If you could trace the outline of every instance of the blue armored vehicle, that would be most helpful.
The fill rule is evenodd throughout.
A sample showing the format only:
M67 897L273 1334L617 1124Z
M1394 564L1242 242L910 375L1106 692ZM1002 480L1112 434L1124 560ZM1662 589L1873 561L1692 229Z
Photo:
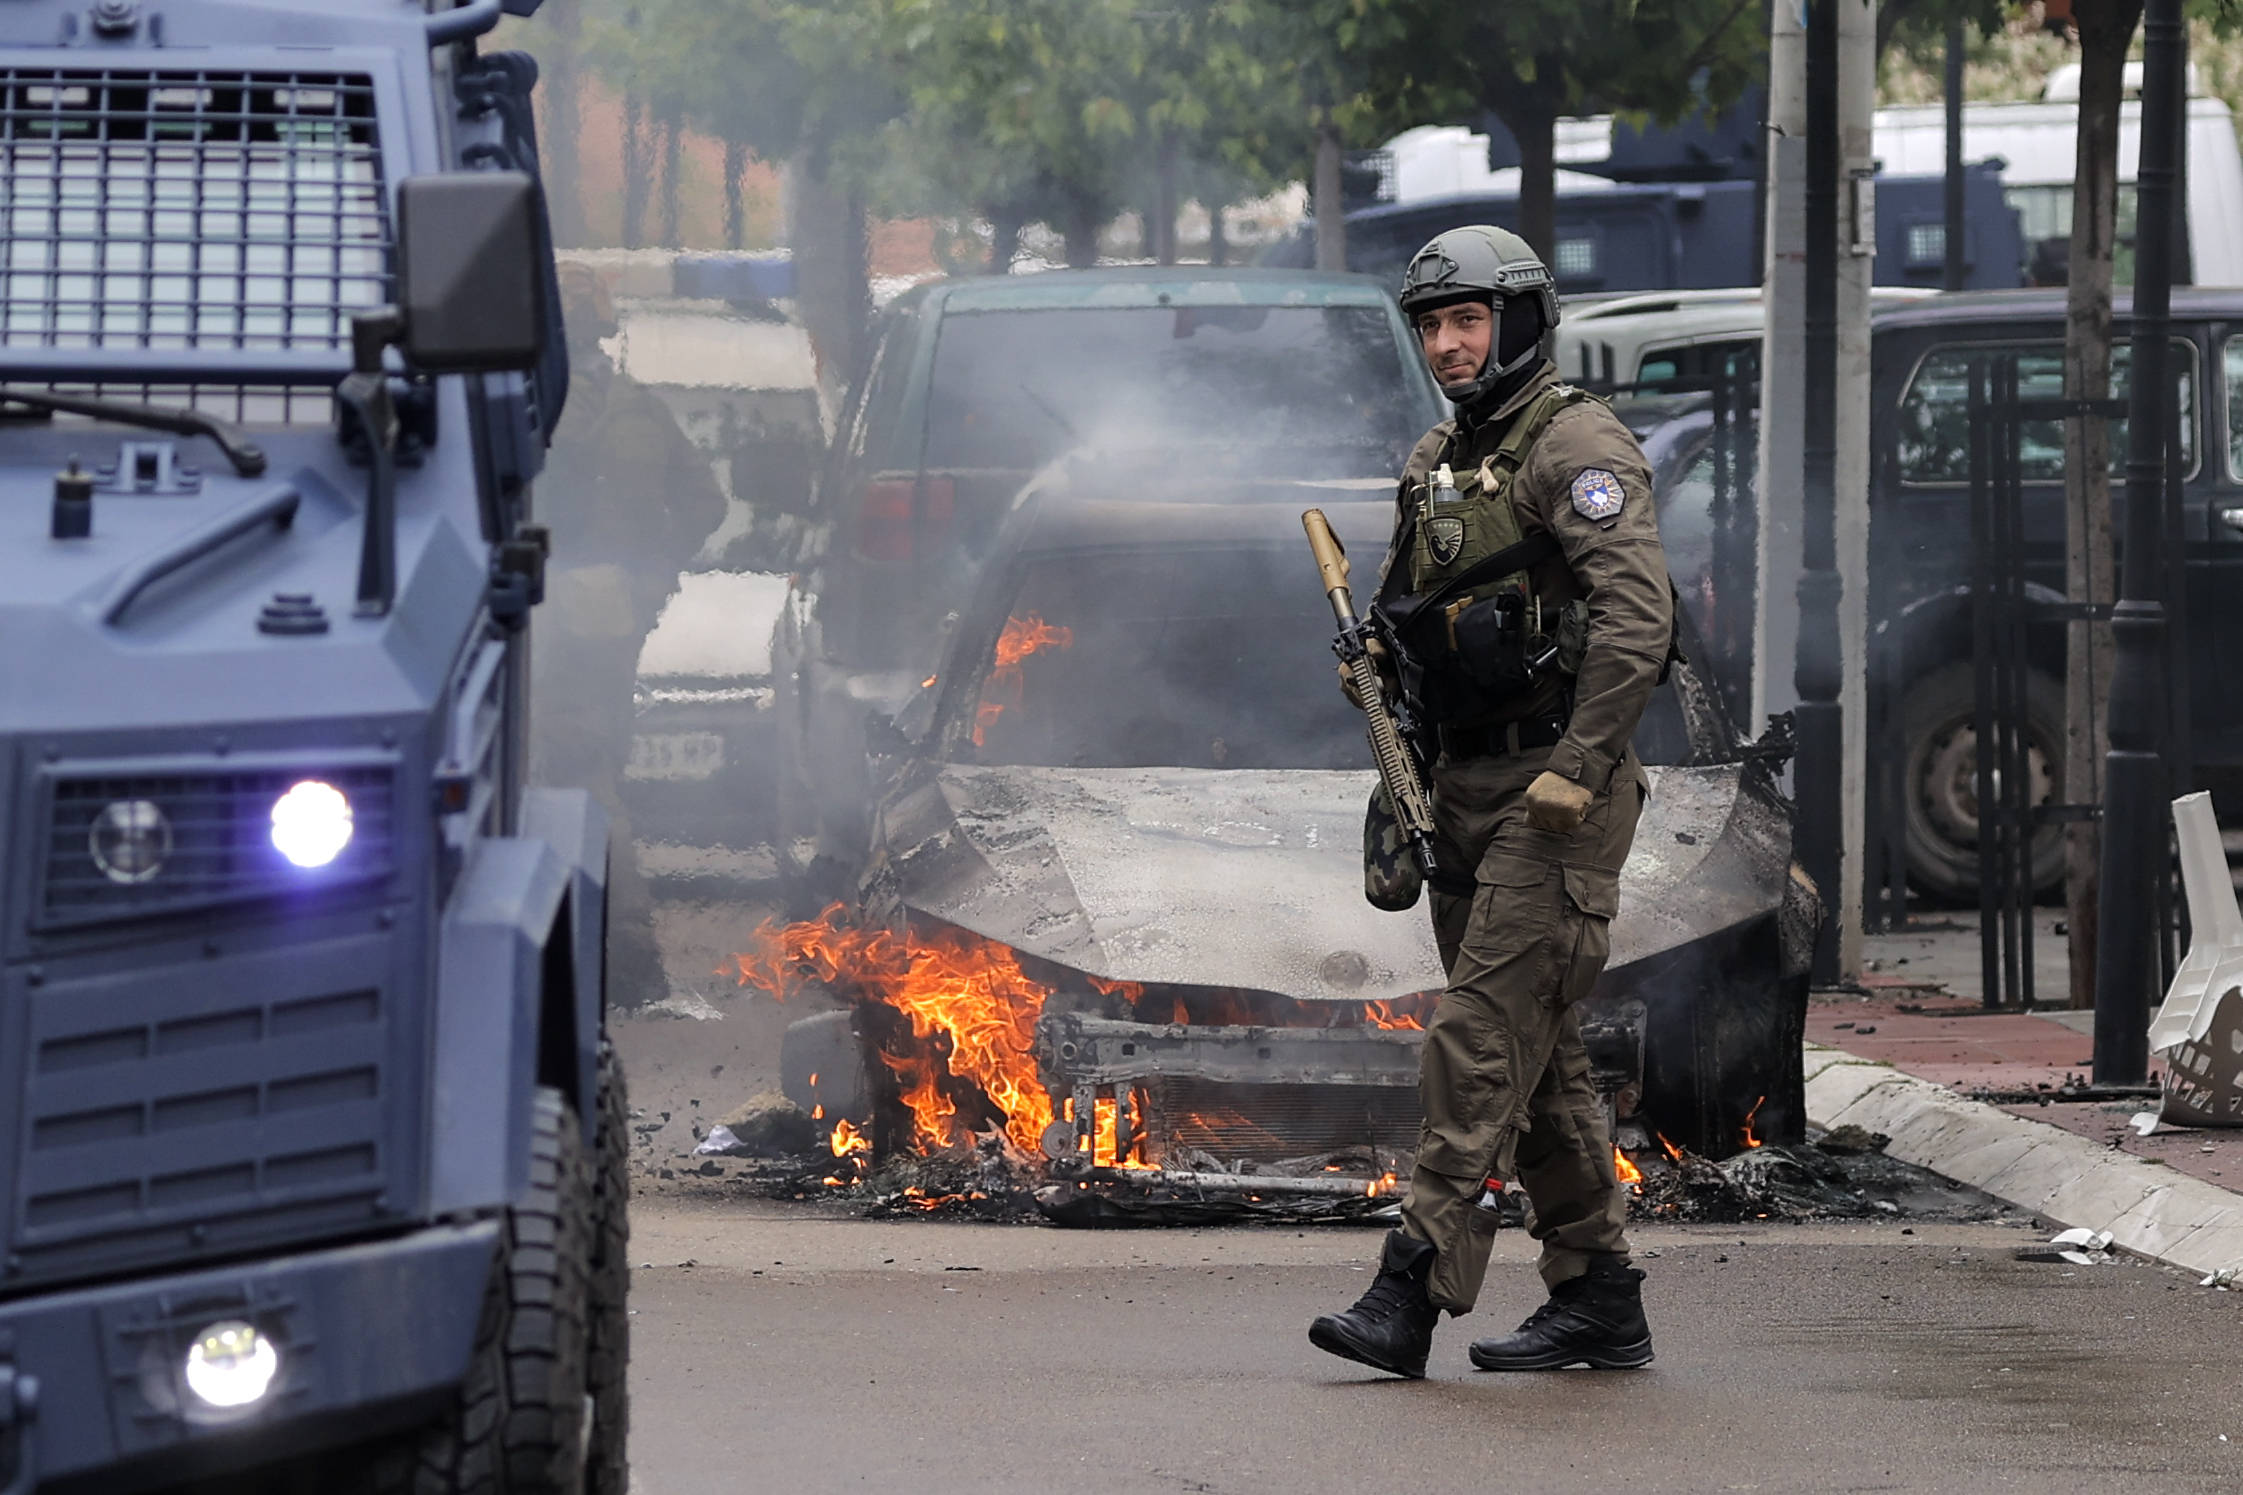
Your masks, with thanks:
M624 1489L624 1097L602 1030L607 823L586 795L524 785L525 624L542 588L545 544L528 499L567 381L524 57L478 51L478 39L527 0L0 0L0 848L0 1494L181 1488L622 1493Z

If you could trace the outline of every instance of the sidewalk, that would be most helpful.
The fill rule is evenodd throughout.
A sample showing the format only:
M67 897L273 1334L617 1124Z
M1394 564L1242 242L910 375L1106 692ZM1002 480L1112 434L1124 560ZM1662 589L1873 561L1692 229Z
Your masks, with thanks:
M1989 1192L2057 1224L2113 1231L2118 1246L2195 1270L2243 1269L2243 1131L2165 1129L2144 1138L2129 1123L2138 1112L2157 1110L2155 1096L2095 1102L2030 1101L2090 1078L2093 1013L2059 1008L1991 1013L1978 1002L1980 961L1976 918L1964 912L1921 919L1908 932L1866 940L1865 993L1816 993L1807 1018L1808 1115L1819 1127L1853 1121L1893 1136L1893 1154ZM2064 998L2066 946L2051 910L2036 918L2034 991L2045 1002Z

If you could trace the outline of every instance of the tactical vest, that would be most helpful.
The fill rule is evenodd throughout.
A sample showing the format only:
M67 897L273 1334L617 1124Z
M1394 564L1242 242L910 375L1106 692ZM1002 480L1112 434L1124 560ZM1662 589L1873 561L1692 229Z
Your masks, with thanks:
M1559 411L1593 397L1578 388L1560 383L1547 386L1515 419L1495 451L1475 469L1457 475L1457 501L1436 504L1430 478L1411 499L1415 507L1415 532L1409 559L1411 591L1423 595L1482 560L1517 544L1523 536L1509 491L1532 446ZM1525 586L1524 573L1515 573L1472 588L1458 600L1488 598L1501 588Z
M1479 581L1440 599L1430 614L1412 616L1407 626L1413 691L1426 715L1436 723L1460 723L1504 716L1522 699L1539 693L1552 675L1576 675L1587 649L1586 605L1578 600L1552 610L1544 607L1524 570ZM1455 475L1455 500L1440 501L1432 475L1412 494L1407 571L1411 597L1424 600L1477 565L1520 544L1523 536L1510 490L1533 445L1559 411L1594 397L1567 384L1546 386L1516 417L1495 450L1475 468Z

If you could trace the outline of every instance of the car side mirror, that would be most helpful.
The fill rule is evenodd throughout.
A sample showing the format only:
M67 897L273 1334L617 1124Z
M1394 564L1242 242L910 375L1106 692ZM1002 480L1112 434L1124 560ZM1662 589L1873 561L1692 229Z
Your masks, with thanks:
M492 372L526 370L537 363L545 336L537 183L529 174L515 171L469 171L407 177L397 187L399 298L404 323L401 344L411 366L430 372Z

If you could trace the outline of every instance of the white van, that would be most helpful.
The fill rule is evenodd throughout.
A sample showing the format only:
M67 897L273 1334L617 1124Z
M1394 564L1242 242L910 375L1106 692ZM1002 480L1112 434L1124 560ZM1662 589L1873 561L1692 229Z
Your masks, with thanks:
M1562 377L1593 388L1650 385L1720 376L1750 380L1757 377L1765 317L1761 289L1654 292L1565 305L1550 351ZM1870 291L1873 310L1938 293L1920 288L1879 286Z
M2035 245L2050 239L2069 241L2072 214L2079 68L2070 63L2050 74L2040 102L1966 104L1963 123L1963 155L1966 162L2001 157L2005 199L2018 211L2030 261ZM2232 113L2221 99L2200 96L2196 69L2191 66L2185 142L2186 202L2192 283L2219 286L2243 285L2243 152L2239 152ZM1937 174L1945 169L1945 125L1943 105L1882 107L1874 112L1872 149L1882 171L1893 174ZM2141 63L2128 63L2120 118L2118 223L2121 283L2129 281L2139 137Z
M2042 240L2069 241L2075 164L2079 66L2068 64L2051 72L2038 102L1965 104L1963 154L1966 163L2001 158L2005 199L2018 211L2029 263ZM2202 285L2243 286L2243 161L2231 112L2222 100L2202 95L2196 68L2189 68L2185 163L2191 282ZM1382 147L1392 164L1387 200L1398 203L1517 190L1517 169L1491 171L1487 165L1488 137L1465 128L1428 126L1406 131ZM1872 151L1882 175L1898 177L1939 176L1945 170L1945 116L1942 104L1883 107L1874 111ZM1613 116L1559 120L1555 142L1560 194L1610 190L1614 183L1593 174L1612 152ZM2120 125L2119 280L2129 282L2135 172L2138 159L2141 63L2127 63Z

